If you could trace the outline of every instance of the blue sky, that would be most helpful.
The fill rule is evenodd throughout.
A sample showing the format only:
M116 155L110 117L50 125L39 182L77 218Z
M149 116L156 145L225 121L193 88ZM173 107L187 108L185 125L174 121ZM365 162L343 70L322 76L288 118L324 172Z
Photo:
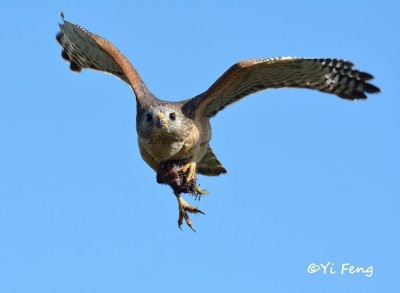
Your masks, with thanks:
M66 1L55 3L48 1L41 4L3 3L0 13L2 67L0 77L0 292L175 292L182 290L189 292L391 292L398 290L400 176L399 97L398 93L399 43L398 3L394 1L323 1L269 2L265 1L187 2L127 2L114 3ZM374 83L384 91L364 101L351 102L312 91L288 89L267 91L251 96L219 113L212 121L213 131L212 148L229 173L219 177L199 177L199 183L211 193L198 203L185 196L189 203L196 205L207 214L191 217L197 233L185 226L182 231L177 228L177 201L168 187L156 184L156 175L142 160L138 151L135 124L135 99L130 88L114 77L91 71L73 75L60 57L61 51L55 40L61 10L66 18L111 41L129 58L152 92L161 99L176 100L192 97L204 91L232 64L243 59L281 56L336 57L351 60L359 69L375 74ZM372 275L340 273L341 264L375 268ZM333 263L337 274L307 273L308 265Z

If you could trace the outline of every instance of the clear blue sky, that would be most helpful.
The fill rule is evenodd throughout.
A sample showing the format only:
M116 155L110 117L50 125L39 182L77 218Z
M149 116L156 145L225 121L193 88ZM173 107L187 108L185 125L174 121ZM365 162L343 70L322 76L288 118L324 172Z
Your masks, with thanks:
M237 1L190 3L179 2L106 4L96 1L81 4L77 1L65 1L54 4L49 1L40 5L3 3L0 12L1 41L0 104L0 292L292 292L399 292L400 156L399 38L398 1L296 1L291 2ZM185 196L189 203L196 205L207 214L191 217L197 233L185 226L182 231L177 228L177 202L169 187L157 185L155 173L142 161L138 150L135 123L135 98L130 88L114 77L96 72L71 73L54 38L57 32L60 10L66 18L113 42L131 61L154 94L162 99L175 100L192 97L204 91L232 64L242 59L281 56L336 57L352 60L359 69L375 74L374 84L383 89L383 93L355 103L312 91L287 89L266 91L250 97L224 110L214 119L211 146L228 171L227 175L212 178L199 176L199 184L211 192L198 203ZM343 263L375 268L371 278L362 275L307 273L308 265L333 262L337 271Z

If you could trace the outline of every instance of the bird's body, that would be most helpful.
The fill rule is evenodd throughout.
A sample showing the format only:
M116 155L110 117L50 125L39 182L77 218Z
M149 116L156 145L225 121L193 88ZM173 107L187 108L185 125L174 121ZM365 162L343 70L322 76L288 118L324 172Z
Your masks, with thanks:
M108 41L91 33L79 26L64 20L64 24L60 24L61 31L55 36L63 49L62 57L69 62L71 71L80 72L82 68L88 68L112 74L129 84L135 93L137 105L137 114L136 125L140 152L143 159L154 171L159 172L161 166L166 170L174 169L185 174L187 183L193 181L197 173L214 177L227 172L214 154L209 145L211 138L211 126L209 120L227 106L255 92L271 88L291 87L312 89L335 95L348 100L367 99L365 93L375 93L381 91L367 81L374 76L354 69L351 62L338 59L323 59L286 57L246 60L238 62L230 68L205 92L193 98L178 102L169 102L158 99L150 92L128 60ZM179 192L174 189L179 205L179 227L184 219L193 230L192 225L186 212L197 213L201 211L187 204L182 198ZM168 162L183 162L183 166L168 166ZM196 184L197 193L203 194Z
M147 108L141 110L145 112L150 113L155 117L158 113L162 113L164 117L168 117L169 113L172 109L176 116L180 118L175 120L180 122L175 131L168 127L162 127L150 130L148 134L146 131L146 120L139 120L137 123L138 141L141 154L146 163L157 172L159 165L162 161L173 160L188 160L192 159L194 162L199 163L205 154L211 137L211 126L208 120L186 118L182 110L182 103L172 103L168 105L161 104ZM170 126L173 122L168 118L164 118ZM139 113L138 117L142 116Z

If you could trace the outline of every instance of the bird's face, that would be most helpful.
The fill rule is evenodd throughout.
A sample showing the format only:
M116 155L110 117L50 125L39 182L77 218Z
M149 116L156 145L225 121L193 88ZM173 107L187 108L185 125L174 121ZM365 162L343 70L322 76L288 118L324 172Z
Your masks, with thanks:
M166 105L162 105L160 106L155 106L144 109L141 112L138 116L137 126L138 134L143 138L157 137L166 138L170 138L173 140L180 140L184 138L187 132L184 121L188 119L184 116L179 108Z

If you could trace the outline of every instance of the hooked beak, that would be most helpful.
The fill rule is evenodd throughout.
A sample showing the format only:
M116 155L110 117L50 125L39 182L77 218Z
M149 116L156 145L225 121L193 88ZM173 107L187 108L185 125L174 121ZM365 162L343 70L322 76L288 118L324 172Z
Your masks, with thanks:
M168 125L168 123L164 121L165 117L162 113L160 113L156 115L157 118L155 123L158 128L160 128L166 125Z

